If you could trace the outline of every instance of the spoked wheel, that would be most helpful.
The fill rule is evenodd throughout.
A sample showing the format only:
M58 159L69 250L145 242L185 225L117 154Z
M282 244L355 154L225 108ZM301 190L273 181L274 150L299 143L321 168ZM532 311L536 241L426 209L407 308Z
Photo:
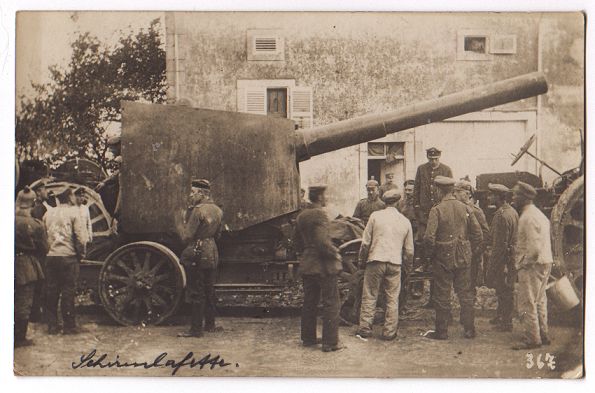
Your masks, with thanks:
M118 249L108 256L101 270L99 277L99 292L102 304L113 319L122 325L159 324L165 320L174 313L182 297L186 282L184 270L180 264L176 255L168 248L158 243L145 241L128 244Z
M584 260L584 236L585 232L584 217L584 177L580 177L572 183L560 197L552 211L551 218L552 231L551 229L553 254L555 261L561 264L568 274L570 279L574 282L582 297L583 288Z

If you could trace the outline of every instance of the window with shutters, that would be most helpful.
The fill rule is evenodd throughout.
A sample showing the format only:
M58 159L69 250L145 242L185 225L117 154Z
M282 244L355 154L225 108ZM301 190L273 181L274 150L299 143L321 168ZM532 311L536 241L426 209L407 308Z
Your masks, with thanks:
M295 80L237 80L237 110L241 112L278 117L285 117L294 120L298 128L308 128L313 126L313 104L312 89L309 87L295 86Z
M284 54L284 40L281 30L273 29L253 29L247 31L247 61L281 61L285 60Z

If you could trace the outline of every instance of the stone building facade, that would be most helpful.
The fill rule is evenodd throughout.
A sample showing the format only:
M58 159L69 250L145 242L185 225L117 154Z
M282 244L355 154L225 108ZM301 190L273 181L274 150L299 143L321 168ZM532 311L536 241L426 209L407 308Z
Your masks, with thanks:
M366 181L372 177L382 180L386 172L394 172L397 184L415 176L416 167L426 161L425 150L433 145L443 151L442 161L452 167L455 177L469 176L472 182L480 173L526 171L542 176L550 184L556 175L527 156L511 168L511 157L533 133L538 136L530 151L561 171L578 166L581 158L579 129L584 129L584 16L579 13L360 13L243 13L167 12L165 16L167 60L168 100L171 104L182 101L196 107L293 118L299 128L322 125L371 113L380 113L418 102L534 71L543 71L550 86L547 94L390 135L382 139L318 156L300 164L302 184L325 183L329 185L329 207L332 212L350 216L358 199L364 197Z

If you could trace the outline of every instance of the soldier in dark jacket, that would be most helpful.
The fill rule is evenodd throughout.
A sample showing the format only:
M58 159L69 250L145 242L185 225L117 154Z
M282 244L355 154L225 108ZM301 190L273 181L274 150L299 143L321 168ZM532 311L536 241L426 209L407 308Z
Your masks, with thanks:
M15 223L15 276L14 299L15 303L14 320L15 347L31 345L32 341L27 339L26 336L36 282L45 278L38 259L40 255L45 255L48 250L47 236L44 224L31 216L31 210L34 204L35 193L27 188L18 193L16 202Z
M216 271L218 264L218 250L215 241L220 235L221 231L222 211L213 201L210 197L210 183L203 179L192 180L191 189L191 200L192 204L185 213L183 223L179 226L182 237L187 246L183 251L180 260L185 269L187 277L186 301L191 304L191 325L189 331L178 334L179 337L201 337L203 333L203 318L204 320L204 329L208 332L222 331L223 329L215 324L216 300L214 285L216 278Z
M366 225L371 214L376 211L384 209L386 206L384 202L380 199L379 194L378 182L375 180L369 180L366 184L367 195L368 194L367 198L361 199L356 206L353 217L361 219Z
M490 235L490 230L484 213L482 209L474 203L473 194L473 188L470 182L462 180L456 183L454 187L455 191L455 197L460 201L472 208L473 213L479 224L482 232L483 239L482 243L474 252L472 256L471 274L472 286L475 294L476 292L476 287L483 285L482 275L479 273L483 271L483 257Z
M519 216L515 209L507 202L507 195L511 192L506 186L499 184L489 184L488 188L493 195L497 209L492 219L491 228L491 242L492 250L485 283L490 287L495 288L498 299L497 316L489 322L495 325L497 330L507 332L512 331L513 297L514 284L516 280L516 271L514 265L514 255L517 237L517 232Z
M448 338L448 326L451 316L451 287L455 290L461 306L461 322L464 328L464 338L475 338L474 313L474 302L475 298L471 282L471 261L472 251L478 248L482 241L482 235L480 227L470 207L457 200L453 194L454 179L441 176L437 176L434 181L438 187L441 202L431 209L424 237L424 245L432 257L433 262L434 294L433 302L436 310L435 331L429 332L425 337L444 340Z
M413 199L417 217L420 240L424 235L429 213L431 208L440 202L436 185L433 183L436 176L452 177L452 171L447 165L440 163L441 151L434 147L426 149L428 162L419 166L416 174Z
M329 232L329 220L323 208L325 204L325 186L315 186L309 188L309 199L312 205L301 212L297 218L297 248L302 251L300 263L300 272L303 278L304 296L301 324L301 339L304 346L312 346L318 343L316 328L316 318L318 302L322 299L323 311L322 350L326 352L335 351L342 348L339 342L338 332L339 320L339 304L338 275L342 268L340 255L337 248L333 245Z

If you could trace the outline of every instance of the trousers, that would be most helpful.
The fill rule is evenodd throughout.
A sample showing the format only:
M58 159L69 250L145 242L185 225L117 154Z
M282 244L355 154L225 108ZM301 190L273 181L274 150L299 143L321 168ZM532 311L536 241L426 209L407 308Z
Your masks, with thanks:
M185 270L187 275L186 301L191 304L192 310L191 327L190 329L192 333L202 332L204 323L205 328L211 328L215 326L216 303L215 285L216 277L216 269L212 268L202 268L185 266Z
M371 261L366 264L362 297L362 301L360 314L359 329L365 332L371 332L373 324L376 306L381 285L383 284L386 301L386 307L385 320L383 330L383 335L387 337L394 336L397 332L398 321L399 295L401 288L401 266L387 262Z
M317 336L316 327L318 302L322 301L322 318L323 322L322 335L322 342L323 346L338 346L339 309L339 302L338 279L338 275L302 275L303 281L304 296L301 320L301 340L305 343L310 344L316 342Z
M57 312L59 302L61 307L63 323L65 328L75 328L75 310L74 303L76 283L79 272L79 263L77 258L73 256L48 256L46 259L46 292L47 302L46 307L47 311L46 315L48 326L55 327L58 325L58 319Z
M518 270L518 280L519 284L518 289L517 306L523 332L523 341L528 344L541 345L543 336L545 339L548 335L547 304L546 288L548 279L552 268L552 264L531 264L525 266Z
M436 332L440 334L446 334L448 330L448 325L451 318L451 288L453 288L458 298L461 309L461 323L466 330L474 330L474 303L475 299L474 292L471 281L471 270L470 266L461 268L448 268L436 260L433 265L434 289L433 296L433 300L436 312Z

